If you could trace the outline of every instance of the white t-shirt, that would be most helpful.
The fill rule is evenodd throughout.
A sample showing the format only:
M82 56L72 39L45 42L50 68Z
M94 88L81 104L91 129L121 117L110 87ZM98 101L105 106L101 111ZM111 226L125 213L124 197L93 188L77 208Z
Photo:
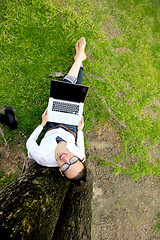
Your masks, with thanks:
M81 159L85 158L84 137L83 132L78 130L77 135L77 145L75 145L75 138L72 133L71 133L67 131L62 128L58 128L50 130L46 133L43 139L41 141L39 146L36 141L43 128L40 124L34 131L31 135L27 141L26 145L28 152L28 156L30 159L34 159L37 163L43 166L52 167L58 167L57 160L56 162L55 155L55 149L57 145L56 138L58 136L65 140L67 144L66 148L75 155Z

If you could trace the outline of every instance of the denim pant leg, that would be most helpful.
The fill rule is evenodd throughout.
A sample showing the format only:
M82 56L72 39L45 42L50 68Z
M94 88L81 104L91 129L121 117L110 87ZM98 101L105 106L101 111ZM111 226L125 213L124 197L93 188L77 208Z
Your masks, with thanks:
M61 127L63 128L62 126L64 126L65 131L66 130L72 133L76 139L77 135L77 129L78 131L77 126L66 124L51 122L47 122L46 126L45 133L49 130Z
M74 76L68 75L65 76L64 79L65 82L70 82L70 83L82 85L83 73L83 64L82 64L79 71L78 76L76 79Z
M80 67L80 69L78 75L76 84L82 85L83 73L83 67Z

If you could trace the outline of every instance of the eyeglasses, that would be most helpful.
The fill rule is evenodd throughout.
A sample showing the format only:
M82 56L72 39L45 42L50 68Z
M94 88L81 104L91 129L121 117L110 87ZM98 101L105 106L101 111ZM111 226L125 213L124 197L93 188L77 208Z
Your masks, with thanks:
M69 163L64 163L60 168L61 171L63 172L67 170L71 165L75 163L79 160L82 162L81 159L76 156L74 156L69 159Z

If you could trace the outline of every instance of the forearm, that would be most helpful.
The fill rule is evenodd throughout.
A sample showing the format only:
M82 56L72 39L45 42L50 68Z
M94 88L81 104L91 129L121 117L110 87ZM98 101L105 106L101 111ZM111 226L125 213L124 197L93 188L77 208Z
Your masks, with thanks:
M39 125L33 132L30 136L27 141L28 143L31 139L32 140L36 141L37 140L39 135L43 129L43 126L41 125Z
M77 147L82 151L85 153L84 139L84 136L83 131L78 131L77 134Z

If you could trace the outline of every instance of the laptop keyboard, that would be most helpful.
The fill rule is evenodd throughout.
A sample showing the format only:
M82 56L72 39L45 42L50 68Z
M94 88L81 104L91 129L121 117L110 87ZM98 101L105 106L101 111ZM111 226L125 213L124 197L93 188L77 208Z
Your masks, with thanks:
M62 112L67 113L78 115L79 109L79 105L75 104L66 103L62 102L53 102L52 111Z

